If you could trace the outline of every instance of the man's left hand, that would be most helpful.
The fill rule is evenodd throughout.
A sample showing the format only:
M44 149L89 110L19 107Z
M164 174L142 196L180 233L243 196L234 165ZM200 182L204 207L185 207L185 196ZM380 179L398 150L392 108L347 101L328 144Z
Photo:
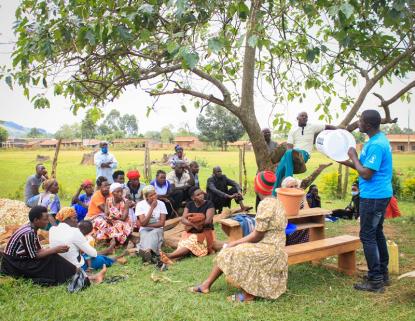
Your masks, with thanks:
M350 147L348 151L348 155L351 160L358 158L357 152L355 148L354 147Z

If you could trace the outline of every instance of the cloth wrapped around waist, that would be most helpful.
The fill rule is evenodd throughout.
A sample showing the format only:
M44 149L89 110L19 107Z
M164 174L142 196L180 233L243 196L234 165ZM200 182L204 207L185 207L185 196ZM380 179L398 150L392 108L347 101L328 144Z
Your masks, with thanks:
M209 254L213 252L213 243L215 239L213 228L213 224L205 224L206 216L202 213L191 213L187 218L188 221L195 225L197 229L192 226L186 226L183 234L183 238L187 238L194 233L197 237L197 242L202 244L206 240L208 250Z

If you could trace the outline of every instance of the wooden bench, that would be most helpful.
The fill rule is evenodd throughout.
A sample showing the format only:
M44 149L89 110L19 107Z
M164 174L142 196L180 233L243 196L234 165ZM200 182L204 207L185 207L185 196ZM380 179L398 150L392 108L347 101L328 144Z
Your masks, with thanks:
M300 263L319 260L328 257L336 255L338 256L338 270L348 275L352 275L356 273L356 251L360 246L360 241L358 237L347 235L340 236L313 241L305 243L288 246L285 247L285 250L288 255L288 264L292 265Z

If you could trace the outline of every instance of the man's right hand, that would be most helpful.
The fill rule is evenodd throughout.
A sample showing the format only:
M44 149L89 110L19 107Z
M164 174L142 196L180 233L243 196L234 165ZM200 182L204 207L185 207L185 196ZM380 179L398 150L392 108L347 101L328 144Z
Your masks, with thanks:
M69 251L69 246L65 245L58 245L60 246L56 246L55 249L55 253L65 253Z

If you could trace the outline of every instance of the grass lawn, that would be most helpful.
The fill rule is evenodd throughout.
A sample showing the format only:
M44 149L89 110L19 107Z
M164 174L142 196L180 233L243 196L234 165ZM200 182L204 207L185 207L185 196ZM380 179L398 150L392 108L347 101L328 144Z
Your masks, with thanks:
M149 266L143 266L138 258L131 257L127 265L110 267L108 275L126 275L127 279L116 284L102 284L77 294L68 294L65 287L43 288L22 280L0 277L0 320L184 320L359 320L415 320L415 279L404 279L398 282L393 276L393 283L383 295L357 292L351 288L356 279L321 267L304 264L289 267L288 291L276 301L259 300L250 304L229 304L225 298L236 291L227 285L223 278L218 279L209 295L196 295L188 292L187 288L203 280L210 271L213 257L184 259L162 274L171 279L155 283L151 278L152 273L161 274ZM0 181L0 197L22 199L23 188L26 177L33 173L36 153L53 157L53 151L0 151L0 168L4 174ZM403 217L385 223L386 236L398 243L400 251L400 264L402 273L415 269L415 224L414 203L400 202ZM63 204L67 204L82 180L95 177L94 166L79 166L82 152L72 151L61 151L57 173ZM220 165L227 176L237 180L238 170L238 152L215 152L189 151L186 156L205 165L201 168L200 177L203 188L213 166ZM113 151L122 169L137 168L142 170L143 151ZM358 221L343 221L326 224L328 236L358 233ZM414 155L400 155L394 155L395 167L406 177L415 173ZM248 189L251 190L255 167L253 153L247 153ZM322 194L324 206L330 208L343 208L347 202L343 200L331 200ZM311 169L328 160L315 152L307 167ZM153 160L161 159L164 151L155 151L150 154ZM250 192L246 194L247 204L254 204L254 195ZM364 267L364 259L360 250L358 256L358 267ZM219 239L224 236L217 227ZM335 171L337 167L333 166L326 171ZM153 174L159 168L152 166ZM50 169L51 165L48 161L45 165Z

